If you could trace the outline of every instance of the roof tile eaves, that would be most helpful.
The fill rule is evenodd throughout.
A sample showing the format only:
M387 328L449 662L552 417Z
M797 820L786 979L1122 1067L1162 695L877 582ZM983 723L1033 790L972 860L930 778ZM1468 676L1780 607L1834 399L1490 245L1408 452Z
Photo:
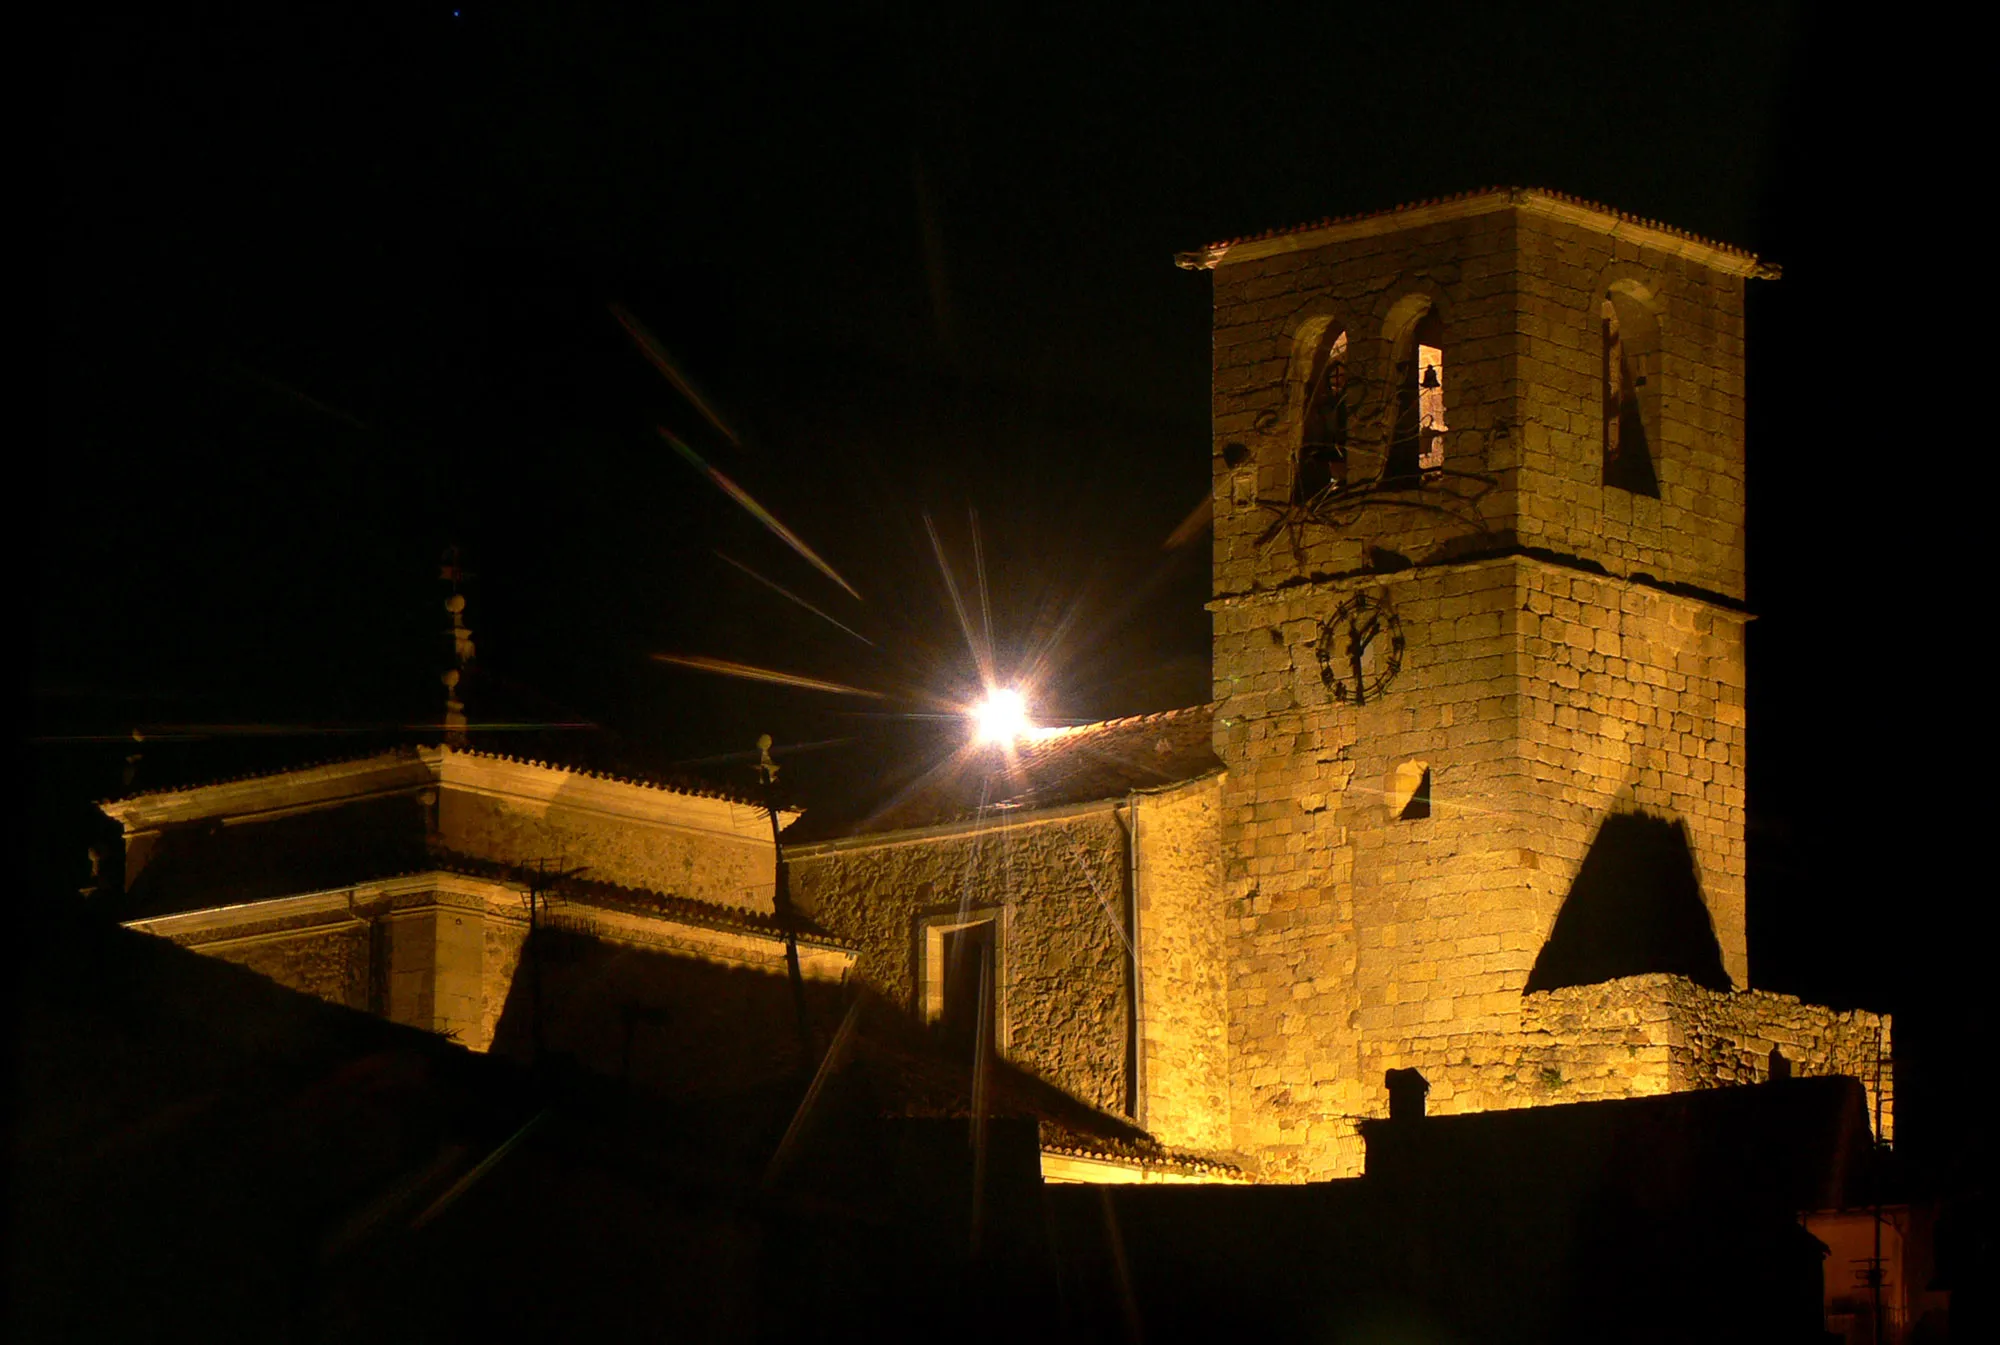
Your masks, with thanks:
M552 770L623 786L760 807L764 804L745 793L734 792L706 783L673 776L643 777L572 766L467 746L451 746L450 750L476 758L546 770ZM99 807L142 799L189 792L323 768L358 763L374 759L413 758L431 744L390 748L310 760L274 769L259 769L129 792L98 801Z
M481 748L454 746L451 750L470 756L511 764L564 772L576 776L624 786L677 794L685 796L709 798L761 808L763 803L744 792L734 792L706 782L668 775L652 776L628 775L523 757Z
M375 759L414 758L420 748L399 746L390 748L315 759L277 768L258 769L187 781L182 783L130 791L97 801L96 806L101 807L179 793L187 793L255 780L363 762Z
M1163 1168L1186 1172L1208 1172L1241 1178L1245 1175L1242 1168L1230 1163L1181 1152L1164 1146L1157 1149L1146 1149L1135 1145L1106 1140L1098 1144L1044 1142L1040 1147L1044 1153L1070 1157L1135 1163L1144 1168Z
M1213 713L1214 707L1212 702L1170 710L1117 718L1044 730L1028 747L1031 752L1045 745L1066 745L1070 742L1082 740L1086 735L1103 735L1145 724L1160 723Z
M1609 215L1621 221L1654 230L1751 261L1758 260L1756 254L1739 246L1710 239L1679 227L1572 194L1548 188L1489 186L1401 203L1390 207L1321 218L1287 226L1281 226L1211 242L1188 256L1216 255L1241 245L1333 227L1503 193L1519 196L1532 193L1571 205Z

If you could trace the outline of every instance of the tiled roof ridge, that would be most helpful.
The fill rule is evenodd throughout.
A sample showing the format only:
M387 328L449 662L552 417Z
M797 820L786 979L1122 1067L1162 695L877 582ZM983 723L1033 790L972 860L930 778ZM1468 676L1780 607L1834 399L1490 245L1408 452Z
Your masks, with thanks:
M1022 746L1024 751L1033 751L1045 745L1059 745L1091 733L1106 732L1149 723L1163 723L1214 711L1214 702L1205 702L1200 704L1144 714L1121 717L1043 730Z
M480 748L447 744L407 744L369 751L315 759L280 767L259 769L129 792L98 801L100 806L193 791L382 758L414 759L425 750L445 750L494 761L556 771L625 786L762 807L763 803L742 792L735 792L704 782L667 774L653 776L629 775L526 757Z
M1068 1157L1110 1159L1134 1162L1150 1167L1164 1167L1193 1172L1211 1172L1243 1177L1243 1170L1235 1164L1158 1144L1150 1148L1138 1144L1108 1139L1097 1140L1072 1132L1064 1141L1042 1142L1042 1152Z
M396 745L386 748L313 759L275 768L261 768L144 789L133 790L97 801L99 807L171 794L191 792L254 780L390 757L416 758L422 749L421 745Z
M1620 221L1648 228L1754 262L1758 255L1739 246L1704 237L1686 229L1573 194L1543 187L1494 185L1419 199L1387 207L1321 218L1287 226L1275 227L1212 242L1188 255L1214 255L1240 245L1355 222L1504 193L1517 199L1532 194L1615 217Z
M561 771L581 777L634 787L697 797L705 797L762 808L762 802L749 796L747 792L734 792L710 783L670 774L629 775L535 759L470 746L450 746L449 750L466 755L514 764Z

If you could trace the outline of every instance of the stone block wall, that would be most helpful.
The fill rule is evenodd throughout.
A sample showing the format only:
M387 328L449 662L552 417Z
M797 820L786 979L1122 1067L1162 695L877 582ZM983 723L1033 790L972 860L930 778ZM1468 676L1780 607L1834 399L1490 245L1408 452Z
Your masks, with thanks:
M1538 562L1524 562L1516 569L1522 705L1518 747L1528 772L1529 871L1548 930L1597 830L1613 811L1639 811L1685 824L1702 893L1730 981L1739 989L1748 984L1745 885L1747 871L1744 616L1701 600Z
M1233 1122L1239 1151L1261 1155L1267 1174L1311 1177L1358 1169L1362 1156L1354 1121L1387 1105L1380 1077L1410 1041L1455 1032L1494 1032L1509 1028L1545 927L1523 869L1530 852L1527 767L1517 747L1523 695L1518 675L1517 560L1501 559L1336 585L1302 586L1216 605L1217 752L1230 768L1222 789ZM1401 671L1381 696L1362 705L1333 701L1312 650L1322 624L1349 595L1364 588L1396 613L1406 640ZM1427 766L1432 782L1430 816L1402 820L1391 797L1399 767Z
M655 891L762 914L772 912L774 867L768 835L733 838L565 806L560 797L550 801L510 798L446 786L440 794L438 830L445 844L464 853L510 865L528 866L545 859L550 869L582 869L587 880L647 891Z
M1740 987L1745 975L1741 617L1715 605L1521 555L1225 599L1216 604L1217 753L1231 768L1221 787L1234 1135L1240 1151L1262 1155L1268 1173L1319 1177L1361 1161L1353 1119L1383 1112L1388 1068L1424 1068L1442 1100L1468 1108L1503 1105L1541 1078L1541 1064L1511 1082L1473 1042L1504 1040L1517 1031L1526 982L1599 826L1616 810L1641 810L1684 823L1725 968ZM1359 590L1395 611L1405 638L1401 672L1371 704L1335 703L1322 681L1313 648L1322 622ZM1394 814L1397 774L1420 767L1430 773L1430 816L1406 819ZM1620 1075L1663 1074L1665 1059L1635 1056L1618 1062Z
M1142 1124L1164 1144L1201 1151L1226 1151L1234 1144L1229 1122L1227 955L1223 926L1219 812L1221 781L1212 777L1169 791L1136 797L1138 939L1141 967Z
M1777 1046L1795 1077L1845 1075L1861 1081L1874 1113L1878 1054L1886 1077L1892 1031L1889 1017L1859 1010L1840 1012L1769 992L1712 991L1675 975L1653 974L1526 994L1502 1030L1455 1030L1411 1041L1394 1055L1397 1067L1417 1069L1430 1085L1426 1109L1436 1115L1621 1098L1766 1082L1772 1077L1770 1051ZM1884 1087L1882 1137L1893 1138L1893 1108Z
M962 829L788 847L793 891L801 910L832 932L859 945L855 976L917 1013L917 946L923 920L960 911L999 910L1003 918L999 1049L1006 1060L1105 1111L1126 1114L1132 1105L1130 1069L1130 955L1128 949L1128 857L1123 821L1111 805Z
M1522 1054L1522 993L1604 818L1639 811L1682 825L1727 977L1746 984L1742 615L1729 604L1743 595L1742 260L1531 195L1477 200L1350 227L1229 255L1214 269L1215 658L1216 750L1228 768L1222 801L1233 1138L1272 1177L1314 1177L1359 1169L1355 1120L1386 1109L1385 1070L1422 1068L1446 1108L1504 1106L1574 1087L1579 1069L1609 1089L1667 1086L1674 1069L1661 1043L1617 1043L1618 1059L1585 1060L1551 1039ZM1426 306L1438 317L1443 351L1444 473L1417 492L1382 493L1328 522L1285 511L1303 420L1308 343L1315 331L1345 329L1350 376L1365 388L1349 418L1349 483L1373 481L1387 443L1395 339ZM1604 299L1614 289L1649 315L1658 343L1646 364L1657 499L1604 485ZM1396 611L1406 640L1399 676L1368 704L1330 698L1314 651L1324 620L1362 591ZM1428 816L1399 816L1399 786L1428 772Z
M200 948L202 952L247 968L269 979L337 1005L365 1011L370 1008L370 943L366 927L348 921L337 925L315 927L295 933L274 933L266 937L236 938Z
M1795 1077L1843 1075L1860 1080L1867 1094L1872 1122L1881 1090L1881 1139L1894 1139L1889 1059L1893 1048L1891 1017L1862 1010L1838 1011L1766 991L1717 992L1674 976L1648 975L1530 994L1523 999L1521 1095L1535 1103L1534 1082L1570 1101L1765 1082L1771 1078L1771 1050L1778 1048ZM1627 1065L1635 1059L1646 1063L1636 1071Z
M1348 573L1365 567L1370 545L1386 546L1419 561L1483 531L1503 536L1511 527L1521 411L1515 378L1517 227L1513 212L1499 211L1307 251L1287 252L1215 270L1213 350L1214 591L1219 596L1275 586L1301 575ZM1394 341L1425 301L1434 306L1444 327L1445 469L1484 475L1485 483L1459 479L1437 488L1464 502L1455 515L1421 507L1374 507L1340 530L1318 525L1266 537L1290 493L1304 405L1302 345L1323 321L1347 332L1349 377L1358 384L1349 423L1349 481L1373 479L1386 453L1393 407ZM1231 444L1250 453L1240 467L1228 464Z
M388 962L378 974L387 992L383 1015L392 1021L440 1033L470 1048L483 1049L484 991L483 969L485 902L476 896L441 892L420 904L402 905L378 915L388 937L377 945Z
M1582 559L1619 575L1645 575L1738 599L1744 597L1744 276L1620 233L1529 209L1491 210L1224 264L1214 270L1213 405L1216 594L1236 594L1303 576L1345 574L1367 567L1371 545L1420 561L1459 549L1519 543ZM1349 481L1372 480L1381 468L1392 410L1393 341L1427 303L1443 324L1444 475L1405 505L1388 496L1334 528L1312 524L1271 534L1289 497L1305 402L1303 344L1325 324L1348 333L1350 376L1362 390L1351 395ZM1603 302L1613 287L1645 308L1657 330L1658 349L1646 391L1658 498L1608 487L1603 482ZM1232 445L1249 456L1231 466Z
M524 902L520 911L492 912L482 925L481 990L481 1017L477 1038L466 1043L470 1048L483 1051L491 1048L520 973L528 931Z
M1519 541L1596 562L1617 574L1645 574L1740 599L1744 596L1744 278L1613 234L1524 210L1513 238L1519 249L1516 377L1520 400ZM1603 486L1602 304L1614 285L1643 305L1657 323L1659 348L1649 399L1657 408L1650 448L1661 494L1656 498Z

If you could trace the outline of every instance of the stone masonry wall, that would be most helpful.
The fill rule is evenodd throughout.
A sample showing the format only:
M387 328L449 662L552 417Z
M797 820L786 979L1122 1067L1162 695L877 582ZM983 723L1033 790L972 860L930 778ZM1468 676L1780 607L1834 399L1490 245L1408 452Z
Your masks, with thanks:
M369 965L369 939L366 927L351 922L329 927L321 927L199 947L199 951L249 969L283 985L345 1007L366 1011L370 1006Z
M1398 1056L1401 1067L1416 1068L1431 1085L1426 1109L1440 1115L1572 1102L1597 1101L1768 1081L1772 1047L1780 1048L1795 1076L1847 1075L1861 1081L1874 1108L1877 1050L1886 1054L1890 1043L1889 1017L1861 1011L1839 1012L1767 992L1717 992L1671 975L1651 974L1521 996L1518 1019L1501 1031L1452 1030L1411 1042ZM1893 1137L1893 1111L1884 1098L1883 1137Z
M1217 605L1217 751L1232 768L1222 787L1233 1125L1238 1150L1260 1156L1268 1175L1318 1176L1355 1169L1361 1158L1354 1120L1384 1111L1388 1068L1424 1068L1441 1102L1459 1109L1512 1105L1515 1091L1479 1052L1453 1054L1449 1041L1502 1041L1518 1030L1522 990L1599 824L1615 809L1642 809L1685 822L1725 965L1740 985L1744 979L1741 618L1709 604L1519 556L1290 589ZM1406 641L1400 673L1372 704L1338 704L1327 694L1313 649L1322 621L1355 591L1367 591L1396 612ZM1397 769L1414 762L1430 769L1431 816L1404 820L1390 813ZM1666 1057L1659 1056L1648 1061L1665 1087Z
M446 844L470 854L505 864L530 865L545 859L550 867L583 868L588 879L767 914L772 910L774 876L769 841L727 839L667 826L645 824L554 804L543 806L447 788L442 791L439 825Z
M1366 567L1368 546L1383 545L1419 561L1483 532L1504 536L1513 525L1513 479L1520 462L1520 409L1515 385L1517 225L1512 211L1501 211L1341 245L1227 265L1215 270L1213 350L1214 590L1218 596L1271 587L1305 575L1346 574ZM1433 502L1448 495L1456 512L1397 506L1371 508L1339 530L1316 524L1270 534L1289 498L1303 414L1304 343L1323 321L1348 334L1350 377L1359 385L1349 422L1350 482L1369 480L1379 471L1389 436L1394 340L1425 300L1434 305L1444 328L1445 469L1485 476L1485 482L1453 477L1429 492ZM1226 462L1232 443L1249 451L1240 468Z
M1523 706L1519 748L1529 771L1528 819L1533 834L1531 871L1547 932L1599 826L1612 811L1639 811L1685 823L1709 916L1731 981L1738 989L1747 985L1744 616L1703 601L1539 563L1520 565L1517 615Z
M1527 828L1527 767L1514 745L1522 704L1515 613L1518 561L1404 571L1379 583L1310 586L1217 606L1217 752L1230 767L1223 789L1224 878L1230 948L1231 1111L1237 1147L1272 1176L1308 1179L1359 1170L1363 1155L1355 1122L1387 1107L1381 1077L1420 1037L1510 1031L1531 963L1546 931L1522 870L1534 844ZM1394 608L1407 641L1401 671L1382 696L1359 706L1333 702L1312 651L1322 622L1351 594L1363 588ZM1429 818L1397 820L1388 797L1397 768L1412 761L1429 766L1433 803Z
M1861 1010L1837 1011L1766 991L1716 992L1674 976L1649 975L1531 994L1523 1000L1523 1054L1510 1089L1529 1101L1580 1100L1763 1082L1771 1078L1770 1052L1777 1047L1796 1076L1848 1075L1860 1081L1868 1095L1872 1122L1878 1086L1878 1060L1885 1075L1892 1042L1890 1017ZM1882 1139L1893 1139L1893 1109L1886 1092L1882 1100Z
M1228 768L1222 803L1233 1136L1239 1152L1271 1178L1312 1178L1360 1170L1355 1120L1386 1110L1385 1070L1421 1067L1447 1110L1512 1105L1582 1068L1626 1088L1667 1087L1675 1069L1665 1047L1642 1042L1616 1062L1523 1057L1521 993L1598 827L1616 810L1644 811L1683 823L1728 975L1744 984L1742 618L1730 608L1667 589L1670 584L1742 596L1741 279L1523 209L1510 208L1221 264L1214 272L1215 656L1216 750ZM1375 494L1329 523L1284 509L1302 427L1304 351L1315 330L1347 330L1350 373L1368 388L1349 420L1349 484L1373 481L1386 437L1393 340L1427 304L1441 322L1445 410L1444 473L1419 492ZM1614 285L1658 319L1652 453L1662 495L1640 498L1602 484L1602 300ZM1364 592L1394 608L1406 639L1400 674L1367 704L1328 696L1315 643L1341 601ZM1391 795L1428 767L1433 797L1428 817L1393 816Z
M861 945L854 975L916 1013L914 978L918 932L922 918L963 909L999 908L1005 911L1001 973L1002 1057L1104 1111L1123 1113L1128 1109L1129 959L1126 941L1126 844L1120 818L1110 807L1081 814L923 838L801 847L789 853L793 890L801 909L829 930Z
M1641 573L1737 598L1744 597L1744 278L1572 223L1522 211L1517 232L1519 301L1516 373L1521 399L1518 537L1524 543L1595 561L1618 575ZM1657 499L1603 486L1601 303L1614 285L1651 311L1659 331L1659 358L1650 397L1657 409L1650 448L1661 491Z
M1745 594L1744 283L1742 276L1533 210L1505 209L1218 266L1214 275L1213 382L1215 593L1240 593L1304 576L1352 573L1367 566L1369 546L1381 545L1420 562L1447 549L1519 542L1600 565L1611 573L1689 585L1740 601ZM1380 470L1393 400L1390 389L1394 339L1428 303L1443 330L1444 477L1427 485L1418 508L1383 500L1334 527L1273 530L1288 499L1302 425L1311 338L1326 327L1349 334L1349 483L1370 481ZM1652 316L1659 345L1646 391L1658 498L1603 484L1603 301L1614 288ZM1249 453L1238 467L1226 461L1232 444Z
M1226 967L1227 957L1223 929L1219 815L1221 780L1213 778L1137 799L1139 945L1142 973L1143 1125L1165 1144L1204 1152L1230 1149Z
M491 1049L502 1017L507 1008L524 955L528 930L526 915L525 910L518 915L490 913L482 928L481 996L481 1018L477 1039L466 1043L470 1048L483 1051Z

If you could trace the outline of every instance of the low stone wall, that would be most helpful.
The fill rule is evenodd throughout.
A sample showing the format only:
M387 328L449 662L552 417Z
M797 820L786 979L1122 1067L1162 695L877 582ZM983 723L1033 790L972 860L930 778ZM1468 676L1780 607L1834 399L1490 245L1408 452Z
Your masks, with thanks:
M1838 1011L1767 991L1717 992L1670 975L1647 975L1523 996L1523 1038L1544 1037L1556 1063L1571 1080L1568 1100L1759 1083L1771 1078L1771 1052L1776 1047L1795 1076L1849 1075L1867 1090L1872 1119L1880 1088L1881 1139L1893 1139L1890 1017L1862 1010ZM1655 1066L1632 1076L1624 1062L1640 1058ZM1619 1076L1646 1080L1644 1086L1619 1088ZM1663 1088L1656 1068L1664 1064Z
M1880 1090L1882 1139L1893 1140L1893 1078L1889 1067L1890 1017L1860 1010L1842 1012L1765 991L1717 992L1672 975L1652 974L1519 996L1517 1020L1505 1029L1414 1037L1363 1052L1360 1071L1372 1094L1365 1115L1387 1115L1385 1074L1391 1068L1415 1068L1430 1085L1426 1110L1440 1115L1625 1098L1765 1082L1771 1077L1771 1050L1777 1047L1795 1077L1847 1075L1863 1083L1872 1119ZM1300 1181L1359 1175L1362 1159L1357 1115L1334 1115L1315 1123L1307 1143L1293 1150L1247 1148L1241 1156L1265 1180Z

